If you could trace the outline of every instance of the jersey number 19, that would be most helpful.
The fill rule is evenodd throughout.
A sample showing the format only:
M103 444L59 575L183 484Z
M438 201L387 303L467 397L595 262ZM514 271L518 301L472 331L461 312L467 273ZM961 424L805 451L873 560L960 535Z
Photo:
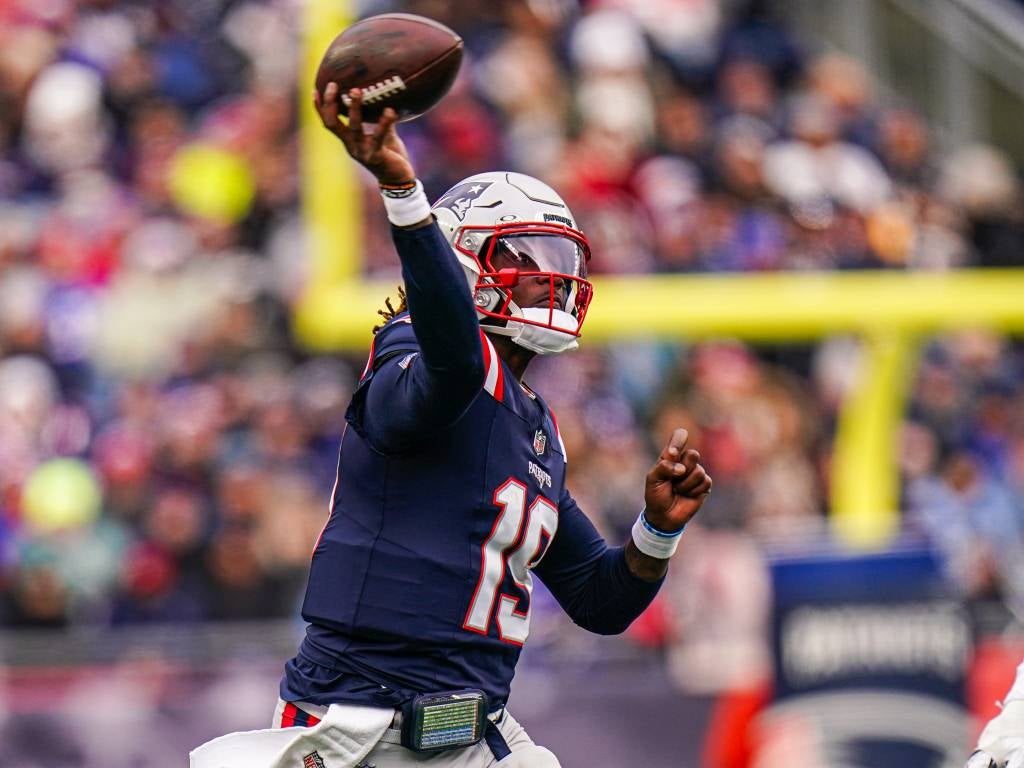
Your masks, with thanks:
M463 624L465 629L482 634L488 634L495 603L507 569L521 594L517 596L501 593L496 616L499 637L506 642L522 646L529 633L529 603L532 590L532 569L543 556L545 548L542 536L546 534L549 543L557 528L558 520L557 507L540 495L526 510L527 490L524 484L510 477L494 492L494 503L502 508L490 533L481 546L481 569L479 578Z

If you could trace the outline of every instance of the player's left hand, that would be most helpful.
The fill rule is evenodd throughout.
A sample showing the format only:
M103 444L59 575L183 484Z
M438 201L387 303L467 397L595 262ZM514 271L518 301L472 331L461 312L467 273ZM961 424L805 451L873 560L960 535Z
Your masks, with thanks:
M650 524L663 531L671 532L681 529L697 512L712 489L712 479L700 462L700 455L697 450L686 448L688 433L684 428L676 428L655 464L647 474L645 486L645 516Z

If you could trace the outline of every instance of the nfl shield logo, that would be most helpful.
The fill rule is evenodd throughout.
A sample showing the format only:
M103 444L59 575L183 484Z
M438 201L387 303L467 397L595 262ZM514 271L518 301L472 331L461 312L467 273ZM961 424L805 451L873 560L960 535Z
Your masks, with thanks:
M325 768L324 762L318 752L315 751L303 756L303 768Z
M538 429L534 436L533 443L533 449L538 457L544 454L546 447L547 438L545 434L542 430Z

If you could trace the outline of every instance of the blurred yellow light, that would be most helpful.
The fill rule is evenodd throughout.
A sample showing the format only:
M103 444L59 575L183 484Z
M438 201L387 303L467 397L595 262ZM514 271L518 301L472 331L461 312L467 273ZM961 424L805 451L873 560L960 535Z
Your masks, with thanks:
M39 465L28 478L22 494L22 509L24 521L32 528L41 533L80 527L91 523L99 513L101 504L101 491L97 479L87 464L77 459L65 458L51 460Z
M255 184L252 172L244 158L227 150L206 143L193 143L179 150L172 160L168 183L172 198L177 206L185 213L221 224L231 224L241 219L249 210L255 196Z

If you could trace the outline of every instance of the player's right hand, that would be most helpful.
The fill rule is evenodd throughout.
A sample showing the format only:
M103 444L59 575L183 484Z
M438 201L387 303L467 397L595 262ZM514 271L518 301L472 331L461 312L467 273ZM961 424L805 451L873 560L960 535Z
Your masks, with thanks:
M362 118L362 94L360 89L349 90L348 121L344 123L339 114L338 100L339 96L337 83L331 82L326 87L323 96L314 88L313 95L314 105L325 127L337 136L343 143L350 156L370 171L382 185L401 185L414 181L416 176L407 151L395 128L397 113L391 108L385 109L373 133L365 133Z

